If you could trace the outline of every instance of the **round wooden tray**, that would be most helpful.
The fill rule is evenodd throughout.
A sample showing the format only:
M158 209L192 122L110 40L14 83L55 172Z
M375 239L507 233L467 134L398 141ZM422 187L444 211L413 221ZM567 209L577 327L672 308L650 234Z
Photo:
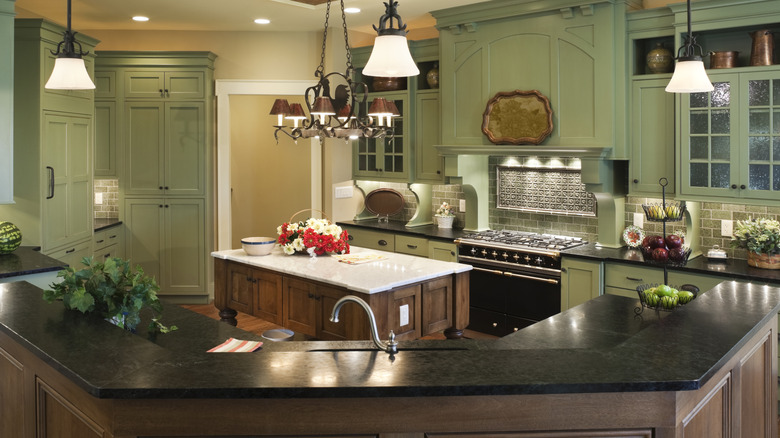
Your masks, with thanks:
M404 199L402 194L394 189L386 188L379 188L368 193L365 199L365 205L367 210L373 214L376 214L382 216L388 216L396 214L402 211L404 207Z

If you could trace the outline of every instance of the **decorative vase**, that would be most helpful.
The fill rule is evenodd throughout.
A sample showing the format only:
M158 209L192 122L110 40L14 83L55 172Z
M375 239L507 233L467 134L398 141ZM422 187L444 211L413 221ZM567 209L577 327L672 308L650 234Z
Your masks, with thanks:
M758 254L749 250L748 255L748 265L751 266L764 269L780 269L780 254L769 255L765 254Z
M657 43L655 48L649 51L646 56L647 67L651 73L668 73L672 71L673 67L673 57L671 51L663 47L662 43Z
M437 89L439 86L439 72L438 65L437 63L426 73L426 81L430 89Z
M452 227L454 220L454 216L436 216L437 220L437 224L439 228L448 228L446 229L452 228Z

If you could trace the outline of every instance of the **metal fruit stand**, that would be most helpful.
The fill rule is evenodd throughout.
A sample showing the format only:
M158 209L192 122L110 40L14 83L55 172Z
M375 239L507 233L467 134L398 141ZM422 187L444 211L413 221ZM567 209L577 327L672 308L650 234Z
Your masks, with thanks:
M641 204L648 221L662 223L662 235L665 239L667 235L666 222L677 222L682 220L686 211L686 206L685 201L666 201L665 190L668 183L668 179L664 177L659 179L662 196L660 204ZM652 259L652 250L648 251L645 247L642 247L642 251L645 261L655 264L661 264L663 268L663 284L668 286L668 264L684 266L691 253L690 247L684 248L683 252L678 260L674 260L656 261ZM647 303L644 291L653 287L660 286L655 284L648 284L637 287L637 291L641 305L634 310L637 315L642 313L645 307L656 310L670 311L675 308L665 308L659 303L652 305ZM698 289L691 285L683 285L679 289L688 291L693 293L695 299Z

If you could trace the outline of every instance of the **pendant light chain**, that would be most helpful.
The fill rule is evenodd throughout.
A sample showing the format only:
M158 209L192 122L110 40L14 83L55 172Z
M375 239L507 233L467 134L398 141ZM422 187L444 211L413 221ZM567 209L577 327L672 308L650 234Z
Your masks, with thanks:
M323 76L325 71L324 69L329 22L330 12L331 0L327 1L321 53L321 61L315 73L316 76L321 77ZM354 72L354 67L352 63L351 54L348 37L348 30L346 22L346 14L343 0L340 1L342 24L345 45L346 57L347 75L349 76Z
M315 76L322 78L324 75L324 69L326 49L327 35L328 31L331 0L327 0L326 11L324 27L322 44L321 53L321 60L319 66L315 72Z
M351 76L354 70L351 58L351 52L348 39L348 33L346 21L346 16L344 4L344 0L340 0L341 7L343 28L345 45L346 54L347 76Z

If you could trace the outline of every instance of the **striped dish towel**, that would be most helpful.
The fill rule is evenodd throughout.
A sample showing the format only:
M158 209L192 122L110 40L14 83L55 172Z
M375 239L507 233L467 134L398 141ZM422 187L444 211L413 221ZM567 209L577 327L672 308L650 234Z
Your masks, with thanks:
M223 343L207 351L210 353L215 352L219 353L224 352L251 352L255 351L261 347L263 342L242 340L233 338L230 338Z

